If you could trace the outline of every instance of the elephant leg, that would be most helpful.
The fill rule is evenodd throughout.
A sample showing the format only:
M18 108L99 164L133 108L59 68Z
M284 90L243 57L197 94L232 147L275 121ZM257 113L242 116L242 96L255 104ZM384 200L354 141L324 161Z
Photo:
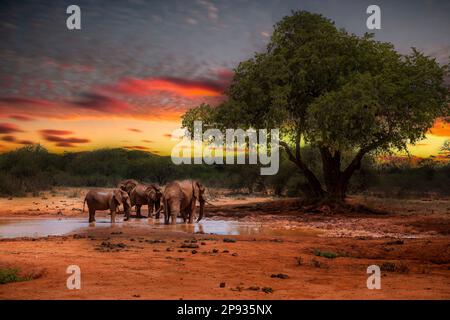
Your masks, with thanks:
M142 217L141 214L141 205L136 204L136 214L137 218L141 218Z
M130 218L130 212L129 211L125 211L125 216L124 221L128 221Z
M196 207L196 201L192 201L191 205L189 209L189 224L192 224L193 222L193 218L195 213Z
M178 202L179 203L174 203L173 210L171 210L171 214L170 214L172 221L171 219L171 224L176 224L177 218L180 213L180 203Z
M115 223L115 219L116 211L115 209L112 209L110 210L111 214L111 223Z
M149 218L151 218L153 214L153 207L154 207L153 203L151 203L149 202L147 206L148 215L146 216Z
M159 220L160 218L160 204L158 205L155 201L154 206L155 213L156 212L158 212L155 217L155 218Z
M170 200L166 202L167 204L165 209L167 208L166 214L165 217L165 223L168 224L169 224L170 218L172 218L171 224L176 224L176 221L177 217L180 213L180 202L176 200L172 200L171 202Z
M95 209L91 208L89 208L89 222L95 222Z

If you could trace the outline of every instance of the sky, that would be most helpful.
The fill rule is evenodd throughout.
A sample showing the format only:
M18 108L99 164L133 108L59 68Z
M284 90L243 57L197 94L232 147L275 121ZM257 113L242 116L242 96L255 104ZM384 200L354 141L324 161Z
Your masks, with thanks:
M218 104L224 99L223 94L233 76L233 69L240 62L263 50L268 43L274 24L293 10L305 10L322 14L336 22L337 26L359 35L366 33L367 6L375 3L381 7L381 30L371 30L378 40L392 42L400 53L407 54L412 46L446 64L450 55L450 1L413 1L285 0L227 0L101 1L0 1L0 153L31 143L39 143L54 152L91 150L104 147L121 147L152 152L163 155L169 154L175 142L170 139L171 132L181 126L180 117L185 111L202 103ZM440 146L450 137L450 126L442 121L438 121L425 140L410 148L411 154L423 157L438 154ZM67 6L77 4L81 10L81 30L68 30L66 26Z

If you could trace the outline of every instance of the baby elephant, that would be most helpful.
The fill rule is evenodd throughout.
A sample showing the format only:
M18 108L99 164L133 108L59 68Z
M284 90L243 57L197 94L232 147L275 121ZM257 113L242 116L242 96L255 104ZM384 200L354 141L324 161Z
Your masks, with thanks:
M111 214L111 222L114 223L115 221L115 216L119 206L123 204L125 215L125 221L129 219L131 206L130 197L125 191L118 189L112 190L91 190L86 194L83 205L83 213L85 203L89 204L88 205L89 211L89 222L95 222L95 210L110 210Z

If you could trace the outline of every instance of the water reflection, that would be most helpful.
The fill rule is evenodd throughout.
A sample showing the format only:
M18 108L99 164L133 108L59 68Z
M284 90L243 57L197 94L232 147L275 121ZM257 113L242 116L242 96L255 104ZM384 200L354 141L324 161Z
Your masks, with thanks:
M109 218L100 218L94 223L88 223L87 219L83 218L51 219L12 219L2 218L0 221L0 238L31 237L44 237L50 235L62 235L74 232L87 227L92 228L102 228L109 227L120 228L126 226L163 229L189 233L199 233L225 235L256 235L260 234L273 236L294 235L303 235L312 234L312 231L296 228L273 227L271 223L230 221L226 220L212 220L206 219L194 224L184 224L180 219L176 225L165 225L162 220L158 221L151 219L133 219L127 222L119 220L112 226Z

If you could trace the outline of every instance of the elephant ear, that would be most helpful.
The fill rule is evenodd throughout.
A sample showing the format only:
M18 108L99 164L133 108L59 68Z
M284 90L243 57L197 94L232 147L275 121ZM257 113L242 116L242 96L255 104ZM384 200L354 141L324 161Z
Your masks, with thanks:
M193 187L194 197L200 201L203 197L203 194L205 190L203 186L197 181L196 180L193 184Z
M122 202L122 192L125 192L119 189L117 189L113 191L113 197L120 205Z
M126 192L122 190L120 190L122 202L126 202L126 203L130 208L131 206L131 201L130 197L127 192Z

